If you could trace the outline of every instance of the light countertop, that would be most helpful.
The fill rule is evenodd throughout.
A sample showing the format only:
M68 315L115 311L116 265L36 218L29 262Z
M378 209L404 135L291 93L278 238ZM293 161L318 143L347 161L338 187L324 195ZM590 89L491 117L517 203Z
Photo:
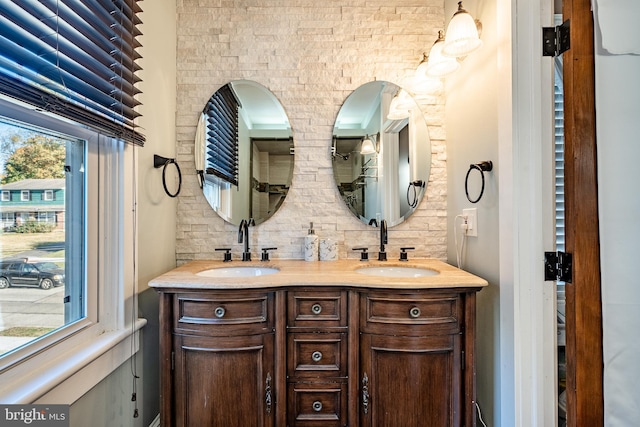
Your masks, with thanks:
M149 285L159 290L172 288L201 289L254 289L288 287L292 286L357 287L384 289L429 289L480 288L488 285L486 280L435 259L422 259L414 258L407 262L370 260L366 262L352 259L332 261L274 260L266 262L254 261L244 262L240 261L224 262L217 260L193 261L172 270L150 281ZM437 275L418 277L384 277L365 275L355 271L363 267L385 267L424 268L437 271ZM243 277L227 278L198 276L197 273L214 268L227 268L230 267L257 267L278 269L278 273L254 277Z

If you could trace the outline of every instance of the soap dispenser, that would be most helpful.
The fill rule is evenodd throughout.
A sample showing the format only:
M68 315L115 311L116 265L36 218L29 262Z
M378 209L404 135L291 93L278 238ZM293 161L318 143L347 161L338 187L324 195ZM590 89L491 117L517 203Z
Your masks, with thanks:
M315 234L315 230L313 228L313 224L311 221L308 233L304 239L304 257L305 261L318 261L319 240L318 236Z

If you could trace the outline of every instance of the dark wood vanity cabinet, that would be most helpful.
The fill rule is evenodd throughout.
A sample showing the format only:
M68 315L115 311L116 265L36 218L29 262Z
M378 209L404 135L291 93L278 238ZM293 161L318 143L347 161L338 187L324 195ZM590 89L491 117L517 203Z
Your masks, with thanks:
M162 395L161 421L163 426L314 427L376 427L475 426L474 349L475 289L397 291L339 288L291 288L277 290L161 291L161 355Z
M465 386L463 379L465 364L464 338L464 306L467 296L451 293L392 293L370 292L361 295L360 316L360 391L361 407L360 426L367 427L398 426L409 427L431 427L473 425L473 420L466 419L462 403ZM474 387L470 380L469 387Z

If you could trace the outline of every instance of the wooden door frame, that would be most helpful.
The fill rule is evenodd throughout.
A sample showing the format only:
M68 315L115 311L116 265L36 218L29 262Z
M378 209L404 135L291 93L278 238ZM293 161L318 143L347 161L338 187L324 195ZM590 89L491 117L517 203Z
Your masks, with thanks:
M563 0L563 20L570 20L571 32L570 49L563 54L565 162L565 195L566 251L573 254L573 281L566 284L566 330L567 386L567 410L568 426L600 426L604 425L602 318L598 202L596 135L594 39L594 25L590 0Z

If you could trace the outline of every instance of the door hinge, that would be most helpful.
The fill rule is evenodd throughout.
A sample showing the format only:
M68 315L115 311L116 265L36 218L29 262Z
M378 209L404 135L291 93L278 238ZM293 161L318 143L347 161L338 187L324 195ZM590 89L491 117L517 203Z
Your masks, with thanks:
M461 351L461 370L464 371L465 369L465 351Z
M172 351L171 354L171 370L173 371L175 368L175 352Z
M555 27L542 27L542 42L543 56L550 56L554 57L558 56L570 48L570 21L567 20L560 25Z
M544 264L545 274L545 281L560 281L568 283L572 283L572 255L569 253L562 252L545 252L545 260Z

